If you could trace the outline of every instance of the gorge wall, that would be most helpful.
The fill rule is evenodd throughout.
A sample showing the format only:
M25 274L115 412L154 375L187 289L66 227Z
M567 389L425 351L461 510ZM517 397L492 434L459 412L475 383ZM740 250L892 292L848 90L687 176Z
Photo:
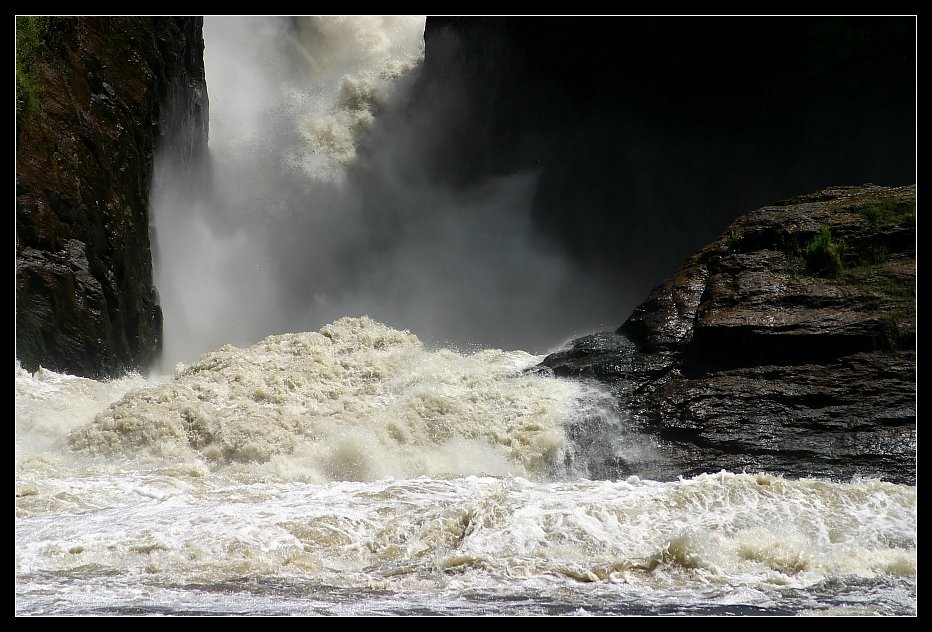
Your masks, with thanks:
M484 18L428 17L425 36L426 52L417 105L449 111L429 150L435 176L462 186L492 176L528 169L539 174L531 214L540 239L563 253L613 295L620 320L687 257L714 238L740 213L795 195L841 184L907 185L915 182L915 20L911 18L800 18L548 17Z
M184 160L206 149L208 102L203 63L202 18L97 17L93 18L18 17L16 23L17 50L16 157L16 356L26 369L45 368L95 378L148 368L161 350L162 316L153 282L148 208L154 149L167 142Z

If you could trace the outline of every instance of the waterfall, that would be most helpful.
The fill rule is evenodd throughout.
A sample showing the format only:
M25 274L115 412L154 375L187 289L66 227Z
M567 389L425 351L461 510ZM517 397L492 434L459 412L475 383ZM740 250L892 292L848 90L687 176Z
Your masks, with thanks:
M158 156L153 213L157 246L156 276L165 322L164 369L226 343L249 345L270 334L314 330L341 317L367 315L390 325L412 329L430 343L521 348L540 353L563 341L571 331L566 314L588 315L600 295L587 279L538 239L529 216L539 174L531 169L484 179L469 186L455 186L435 173L437 141L450 118L457 116L454 93L441 100L423 95L412 105L423 51L423 17L324 17L320 18L207 18L205 22L205 66L211 102L210 147L199 169L178 169L167 156Z

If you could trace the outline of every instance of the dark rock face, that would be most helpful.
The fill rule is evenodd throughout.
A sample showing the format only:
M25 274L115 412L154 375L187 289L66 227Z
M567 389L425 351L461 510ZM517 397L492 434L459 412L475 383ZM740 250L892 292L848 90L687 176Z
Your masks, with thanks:
M653 475L668 476L720 470L767 470L795 476L879 476L895 482L916 482L916 227L914 186L889 188L867 185L833 188L754 211L737 219L719 239L705 247L655 290L617 331L582 337L542 362L558 375L595 379L611 386L619 410L632 426L656 438L661 448L650 463L607 463L619 473L646 469Z
M915 181L915 22L914 18L464 17L428 17L425 35L426 53L417 103L448 112L429 138L432 176L464 185L492 176L527 170L540 174L531 212L535 228L548 246L561 252L613 296L617 313L628 313L656 283L743 212L792 195L842 183L910 184Z
M153 283L149 230L148 200L154 149L162 141L176 145L189 157L207 147L207 94L204 80L202 22L200 18L123 18L17 18L17 71L16 312L17 358L31 371L39 366L89 377L112 376L126 370L146 369L158 355L161 345L162 317ZM166 114L192 118L184 135L167 134Z

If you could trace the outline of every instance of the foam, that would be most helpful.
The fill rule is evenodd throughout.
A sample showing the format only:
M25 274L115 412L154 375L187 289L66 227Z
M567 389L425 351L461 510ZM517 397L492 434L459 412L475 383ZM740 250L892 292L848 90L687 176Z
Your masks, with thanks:
M262 472L317 482L332 480L374 480L384 477L478 473L543 477L560 465L566 443L564 425L581 390L574 383L519 371L537 360L526 353L486 350L470 355L426 350L414 334L393 329L364 317L340 319L317 332L272 336L244 350L228 345L180 371L167 383L130 393L68 439L73 448L97 454L143 454L157 457L198 459L244 471L256 471L256 464L262 464Z

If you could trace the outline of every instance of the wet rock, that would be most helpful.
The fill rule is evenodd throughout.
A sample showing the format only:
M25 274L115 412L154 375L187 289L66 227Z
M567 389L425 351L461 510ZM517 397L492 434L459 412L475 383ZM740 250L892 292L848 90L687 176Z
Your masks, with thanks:
M204 81L202 23L201 18L60 18L17 17L16 276L16 355L26 369L46 368L91 377L114 376L126 370L147 369L161 349L162 317L152 276L148 200L155 146L164 142L180 145L189 156L207 147L207 95ZM170 135L165 119L177 110L192 119L187 136Z
M618 330L583 337L543 360L557 375L599 380L613 388L619 413L640 431L654 436L665 459L654 464L651 474L668 477L717 470L765 470L795 476L877 476L897 482L916 482L916 315L915 186L890 188L867 185L859 187L838 187L763 208L738 218L721 237L690 258L676 274L655 289ZM808 263L822 250L837 254L838 269L830 274Z

